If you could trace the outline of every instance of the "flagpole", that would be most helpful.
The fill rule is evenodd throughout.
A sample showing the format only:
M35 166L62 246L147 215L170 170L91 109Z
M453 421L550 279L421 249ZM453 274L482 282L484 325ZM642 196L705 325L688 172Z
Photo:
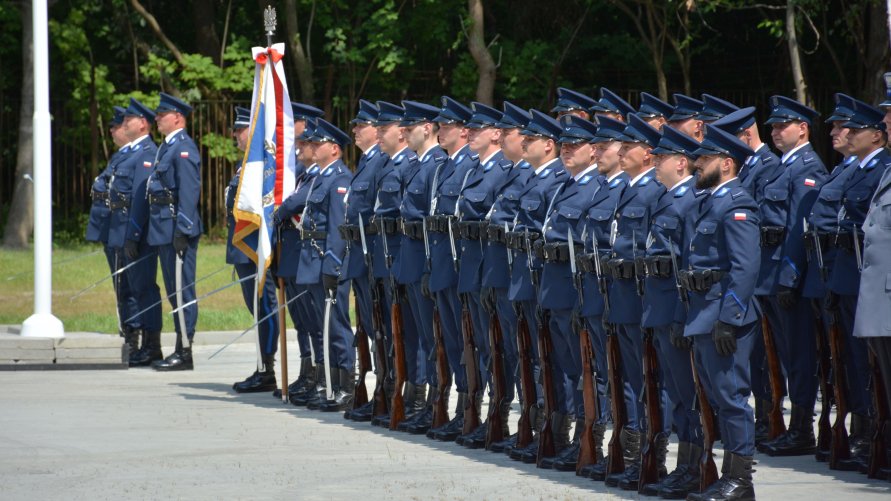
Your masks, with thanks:
M34 100L33 129L33 151L34 265L34 313L22 323L21 337L33 337L64 338L64 325L52 312L52 203L51 154L51 117L49 109L48 31L47 0L32 0Z

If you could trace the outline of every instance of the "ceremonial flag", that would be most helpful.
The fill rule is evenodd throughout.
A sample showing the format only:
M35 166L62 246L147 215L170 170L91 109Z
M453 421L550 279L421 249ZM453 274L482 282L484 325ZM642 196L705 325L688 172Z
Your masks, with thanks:
M287 88L282 60L285 44L278 43L269 48L254 47L252 51L256 66L251 111L251 122L247 146L243 160L233 211L235 222L233 244L247 255L257 264L260 283L257 291L262 291L262 284L272 259L273 213L287 196L295 190L295 150L293 114Z

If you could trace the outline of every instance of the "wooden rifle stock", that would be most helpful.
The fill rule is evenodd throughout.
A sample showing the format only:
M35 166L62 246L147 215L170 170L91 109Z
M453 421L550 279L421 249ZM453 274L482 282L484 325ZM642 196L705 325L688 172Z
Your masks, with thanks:
M405 408L403 396L403 389L406 383L407 375L406 358L404 344L404 328L401 307L401 295L396 289L401 286L394 284L394 292L393 303L391 307L392 335L394 354L394 362L395 384L393 391L389 425L391 430L398 430L398 426L405 418Z
M767 361L771 394L771 407L769 411L769 439L773 439L781 435L786 432L786 426L783 418L782 405L784 394L784 380L774 336L766 315L761 315L761 323Z
M464 423L462 434L468 434L481 425L481 419L477 402L480 398L483 390L479 368L479 359L474 337L474 331L472 319L468 304L469 299L463 301L461 318L464 348L464 358L468 387L464 410Z
M718 480L718 474L716 465L714 461L713 447L715 438L715 423L714 414L704 389L701 383L695 361L693 352L691 349L690 359L693 378L697 396L703 435L703 451L700 460L700 492L704 492L707 488Z
M374 403L373 416L383 416L389 414L389 399L386 393L386 380L389 374L387 352L386 353L384 330L385 332L384 315L384 308L382 302L383 295L382 284L377 282L372 282L373 294L372 326L374 330L375 348L375 356L377 371L376 383L373 395Z
M622 361L617 337L612 325L608 325L606 343L610 400L611 398L611 410L613 422L613 431L608 446L607 475L624 472L625 468L621 438L621 434L627 421L627 409L625 401L624 388L621 372ZM604 310L604 316L609 314Z
M582 469L589 465L597 463L596 454L596 446L593 431L593 426L600 413L599 403L594 375L594 353L588 329L583 324L579 332L580 351L582 360L582 388L585 417L584 426L579 438L580 447L576 471L577 475L581 474Z
M824 431L823 415L829 405L825 402L833 397L836 405L836 417L831 427L829 444L829 465L831 469L836 469L839 465L839 460L850 459L850 447L845 422L849 410L844 392L847 387L843 336L839 328L839 319L837 311L830 311L828 340L829 346L829 353L819 353L822 366L822 358L831 358L833 380L830 384L827 378L827 385L833 389L832 397L823 394L823 406L818 424L821 439ZM829 418L827 414L825 427L828 427ZM820 375L822 380L824 375L821 367ZM819 448L823 440L818 440ZM821 328L823 322L818 320ZM823 331L818 334L825 336Z
M517 331L520 384L523 398L518 424L517 441L517 448L526 448L533 440L531 410L536 404L536 393L533 364L532 342L527 319L522 309L518 309L518 318Z
M551 365L552 340L549 327L547 310L542 310L541 321L539 328L539 343L540 367L544 401L544 423L539 433L539 444L536 464L540 467L545 457L553 457L557 453L553 435L553 416L556 410L556 397Z
M639 480L639 488L642 489L645 485L659 482L659 466L657 446L656 441L663 428L661 402L658 380L658 359L653 340L654 333L652 328L645 328L643 340L643 354L642 358L644 374L644 388L645 406L648 424L645 441L641 450L641 470Z
M497 314L493 311L489 317L489 340L491 352L491 367L492 389L487 418L488 425L485 446L488 451L492 443L504 440L509 435L508 428L504 426L505 418L503 414L503 405L507 388L506 377L504 369L503 334Z
M436 366L438 381L437 392L434 396L433 409L432 428L438 428L449 422L448 407L448 393L451 386L451 375L442 331L442 327L440 313L435 300L433 303L433 332L435 347Z
M868 478L879 478L881 470L888 467L886 432L891 416L884 383L876 358L872 350L868 350L872 376L872 386L874 402L876 412L875 425L875 430L870 442L870 453L867 471Z
M355 410L369 402L368 392L365 383L366 376L372 369L372 364L367 332L365 331L358 306L355 310L356 318L356 325L355 344L357 349L358 365L358 370L359 374L355 385L352 409Z

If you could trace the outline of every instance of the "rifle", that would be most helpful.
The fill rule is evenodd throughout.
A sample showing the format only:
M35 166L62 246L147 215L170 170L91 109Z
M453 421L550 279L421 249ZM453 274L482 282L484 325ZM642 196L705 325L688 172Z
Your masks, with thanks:
M461 319L464 347L465 370L468 383L468 387L464 410L464 423L462 434L467 435L480 426L481 422L477 401L481 398L482 384L479 368L479 359L474 337L474 329L469 304L470 300L467 295L462 295L462 306Z
M531 411L536 402L536 393L533 364L532 342L527 319L522 307L517 307L518 322L517 331L518 353L518 365L522 395L521 410L518 423L517 440L517 448L525 448L533 441L532 420Z
M845 421L849 411L845 394L845 389L847 385L844 363L844 346L843 336L839 328L839 319L837 310L828 311L829 329L828 337L823 327L819 305L814 304L818 327L818 354L820 366L821 393L823 393L822 409L818 423L818 450L829 450L829 465L831 469L836 469L840 460L850 458L850 449L847 431L845 427ZM829 415L833 399L836 407L836 418L830 429L829 422ZM831 373L832 379L828 379Z
M388 361L385 344L385 337L384 310L382 299L384 294L382 281L372 281L372 323L374 331L374 349L377 372L375 389L373 393L374 406L373 411L373 416L386 416L389 412L389 402L385 382L389 376Z
M646 412L648 423L645 442L641 451L641 470L638 484L641 489L646 485L659 481L659 462L657 456L657 448L656 441L663 428L660 396L658 385L658 360L655 347L653 342L654 332L652 328L644 328L643 353L642 359L644 374L644 392Z
M434 395L432 428L438 428L449 422L448 407L448 393L451 386L450 369L448 362L447 353L442 332L442 327L439 309L436 301L433 301L433 332L435 347L435 354L437 375L439 384L437 388L438 392Z
M394 279L393 288L393 303L391 307L392 335L394 354L394 364L395 382L392 399L392 405L390 419L390 430L397 430L399 425L405 418L405 409L403 397L403 391L407 378L406 358L404 344L404 329L401 308L402 294L400 285L396 284Z
M786 432L786 426L783 417L782 408L782 404L784 393L784 380L773 333L766 315L762 315L761 320L761 324L765 347L766 357L768 367L771 396L771 407L769 411L769 431L768 435L771 440L781 435Z
M580 476L582 469L589 465L597 463L596 452L596 444L594 438L593 427L596 419L600 414L599 403L594 378L594 354L589 332L584 322L579 318L576 326L576 332L579 337L580 351L582 362L582 375L580 383L582 388L584 411L584 427L579 437L579 454L577 460L576 474ZM567 239L569 248L571 270L575 288L579 298L579 316L581 311L584 296L582 275L577 268L574 243L571 231L568 231ZM581 239L583 243L586 238L586 232L583 232Z
M544 399L544 411L545 417L543 426L539 433L539 444L536 463L540 468L545 457L553 457L557 453L552 430L552 416L556 412L557 406L554 384L551 369L551 360L552 344L549 326L549 311L542 309L540 314L539 335L540 373Z
M491 360L492 394L490 400L487 418L486 450L490 448L492 443L504 440L510 433L505 425L506 417L502 412L507 386L504 368L503 335L499 319L495 311L489 314L489 341L491 348Z
M700 417L703 435L703 451L700 461L700 492L704 492L707 488L718 480L718 474L716 465L714 461L713 447L715 438L715 423L714 414L703 387L701 383L695 362L693 351L691 349L690 358L693 378L696 389L697 399L700 411Z
M604 309L603 314L606 336L606 346L608 370L608 382L613 424L613 432L609 441L606 470L607 475L624 472L625 468L622 445L620 437L627 420L627 409L624 397L624 387L621 372L621 355L614 325L608 322L610 307L608 284L602 269L596 234L593 239L593 257L599 289L604 300Z
M872 386L874 402L876 412L875 425L875 430L870 442L870 454L867 472L868 478L879 478L881 470L888 468L886 433L891 412L889 412L889 403L886 398L886 393L883 379L874 352L869 349L869 358L872 375Z
M356 410L360 407L368 403L369 399L365 381L366 375L372 371L372 365L370 349L368 341L368 336L361 319L360 309L357 307L355 312L356 316L356 331L354 344L357 349L358 363L358 378L355 384L354 395L351 410Z

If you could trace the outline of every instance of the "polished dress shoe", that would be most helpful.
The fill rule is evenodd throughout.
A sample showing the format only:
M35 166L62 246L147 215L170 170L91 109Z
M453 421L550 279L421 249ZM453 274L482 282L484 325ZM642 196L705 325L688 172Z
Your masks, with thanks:
M154 370L163 372L174 371L193 370L193 362L191 348L186 348L184 347L169 356L163 360L153 362L152 367Z

